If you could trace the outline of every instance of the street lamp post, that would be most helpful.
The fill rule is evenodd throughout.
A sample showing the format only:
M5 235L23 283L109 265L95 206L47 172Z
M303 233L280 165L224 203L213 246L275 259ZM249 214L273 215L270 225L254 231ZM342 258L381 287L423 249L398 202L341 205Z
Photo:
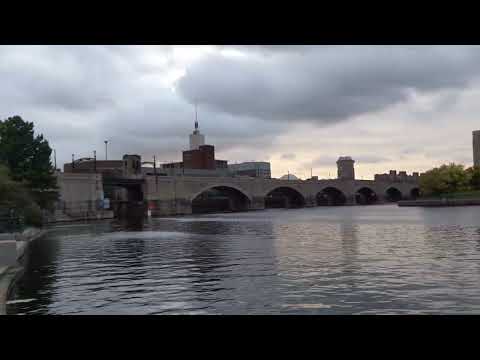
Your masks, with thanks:
M109 159L108 158L108 140L106 140L104 141L105 145L105 160Z

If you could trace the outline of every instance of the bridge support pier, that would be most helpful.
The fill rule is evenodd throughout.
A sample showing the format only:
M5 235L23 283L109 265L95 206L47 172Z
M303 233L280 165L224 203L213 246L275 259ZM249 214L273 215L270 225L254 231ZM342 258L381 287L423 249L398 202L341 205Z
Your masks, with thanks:
M149 200L149 209L150 207L152 217L166 216L181 215L185 215L192 214L192 205L190 200L184 199L173 199L169 200Z
M356 199L355 195L348 195L347 197L346 195L346 200L345 205L351 206L356 205L357 205L356 200Z
M252 197L252 200L250 204L250 210L261 210L265 209L265 198L260 196L261 197L254 197L256 196Z
M316 197L314 196L310 196L305 198L305 207L315 207L317 206Z

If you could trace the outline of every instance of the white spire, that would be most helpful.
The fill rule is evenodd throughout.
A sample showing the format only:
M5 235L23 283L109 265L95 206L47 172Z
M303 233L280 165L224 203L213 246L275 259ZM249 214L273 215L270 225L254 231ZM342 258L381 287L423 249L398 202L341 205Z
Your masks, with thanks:
M199 147L200 146L205 144L205 139L204 135L200 134L200 132L198 129L198 117L197 104L197 100L195 100L195 117L194 130L192 134L190 136L190 150L198 149Z

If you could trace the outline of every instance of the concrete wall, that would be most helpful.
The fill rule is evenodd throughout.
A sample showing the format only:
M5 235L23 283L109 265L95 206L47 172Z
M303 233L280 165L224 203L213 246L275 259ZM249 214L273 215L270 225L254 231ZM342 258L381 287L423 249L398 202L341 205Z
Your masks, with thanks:
M15 266L17 262L17 246L16 241L15 239L12 239L8 240L0 240L0 268L5 267L11 266ZM13 233L12 236L13 238Z
M96 212L99 201L103 198L102 174L78 173L57 173L57 181L59 188L60 196L59 209L71 216L83 216L87 213Z

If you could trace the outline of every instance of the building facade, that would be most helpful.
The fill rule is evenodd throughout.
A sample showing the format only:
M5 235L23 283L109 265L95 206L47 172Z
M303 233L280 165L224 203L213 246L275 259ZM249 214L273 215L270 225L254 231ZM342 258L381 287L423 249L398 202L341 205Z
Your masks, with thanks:
M77 160L72 163L68 163L64 164L64 173L93 173L95 172L105 174L109 173L114 174L121 174L123 170L123 160L96 160L92 158L83 158Z
M480 130L475 130L477 131L473 131L472 135L473 141L473 165L476 167L480 167Z
M419 176L420 176L418 172L413 172L412 175L408 175L406 171L400 171L399 170L398 175L396 170L390 170L388 174L375 174L374 179L375 181L388 182L398 182L417 183L419 180Z
M271 178L271 167L269 162L245 162L243 163L227 165L232 175L245 176L265 178Z

